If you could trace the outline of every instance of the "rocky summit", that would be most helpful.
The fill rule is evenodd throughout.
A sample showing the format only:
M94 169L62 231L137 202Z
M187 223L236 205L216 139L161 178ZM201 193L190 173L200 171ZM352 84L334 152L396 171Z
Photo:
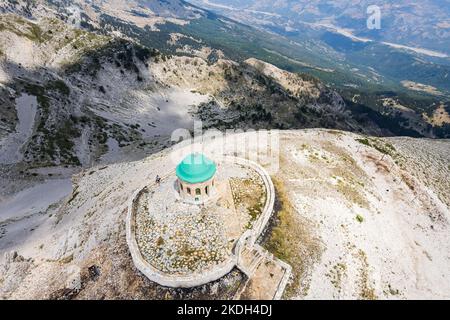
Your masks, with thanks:
M267 1L110 1L0 0L0 299L420 299L450 299L450 105L447 8L432 18L415 16L421 36L411 31L414 22L398 19L387 27L402 30L402 34L375 34L364 31L366 8L360 3L354 7L287 1L269 5ZM200 152L214 160L214 173L185 182L175 171L183 157ZM388 20L400 12L409 17L417 8L406 3L402 6L385 5ZM429 0L421 15L433 10L435 1ZM225 164L224 159L239 159L238 164ZM342 10L339 18L329 10Z

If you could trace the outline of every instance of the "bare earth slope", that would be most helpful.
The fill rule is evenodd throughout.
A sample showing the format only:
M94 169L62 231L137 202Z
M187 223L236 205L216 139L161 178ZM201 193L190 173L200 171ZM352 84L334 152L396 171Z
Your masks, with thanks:
M284 298L383 299L428 298L450 298L450 256L449 207L444 196L449 168L442 168L442 163L448 164L449 141L439 141L440 148L426 170L438 173L435 178L442 183L429 183L412 165L417 156L412 147L405 151L403 140L368 139L358 135L335 131L313 129L280 132L280 170L272 176L277 192L277 211L269 229L260 241L262 245L293 266L293 277ZM2 222L0 238L0 297L5 298L159 298L182 297L187 298L212 297L231 298L243 277L237 270L214 284L191 290L171 290L162 288L147 280L132 265L125 241L124 220L127 200L137 188L152 181L157 174L163 175L173 167L167 150L140 161L92 168L72 176L73 188L69 195L53 204L40 205L35 212L26 212L27 220L19 217ZM408 139L407 144L429 148L435 141ZM17 229L29 228L25 236L17 237ZM28 219L35 219L35 225L26 225ZM73 283L78 283L79 291L73 290ZM9 202L9 208L14 207L14 199ZM28 207L35 205L30 197Z
M318 81L287 72L255 59L250 59L240 64L220 58L213 64L202 58L164 55L154 49L147 48L111 33L106 36L74 28L55 17L40 17L32 19L9 13L0 15L0 104L5 107L0 109L0 164L12 164L23 163L25 167L34 166L70 165L87 167L96 163L128 159L138 159L168 146L171 132L178 128L190 128L195 117L216 128L263 128L286 128L327 127L382 135L382 130L366 119L355 119L338 94ZM32 110L27 117L21 117L21 109Z
M292 297L303 298L335 299L356 298L368 299L385 298L449 298L450 288L447 280L449 276L449 207L439 199L438 194L447 193L446 178L449 172L449 141L441 141L439 152L432 152L429 157L437 160L425 164L439 182L431 186L411 163L417 162L419 155L411 150L425 147L430 151L435 142L427 140L408 139L409 153L400 151L387 140L364 138L353 135L312 130L285 134L282 140L282 161L278 175L297 214L308 222L309 228L319 239L321 250L320 259L315 256L311 246L299 245L300 248L307 249L314 262L308 267L301 270L300 283L292 293Z

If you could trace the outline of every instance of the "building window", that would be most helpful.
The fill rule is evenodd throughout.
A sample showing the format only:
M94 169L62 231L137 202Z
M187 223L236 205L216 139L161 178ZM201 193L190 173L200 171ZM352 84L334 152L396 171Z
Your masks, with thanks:
M188 186L187 191L188 192L186 193L191 194L191 190Z
M180 189L183 190L183 186L180 182Z
M208 185L207 187L206 185L205 190L205 192L208 196L209 194Z
M201 195L201 192L200 188L197 188L196 191L196 195Z

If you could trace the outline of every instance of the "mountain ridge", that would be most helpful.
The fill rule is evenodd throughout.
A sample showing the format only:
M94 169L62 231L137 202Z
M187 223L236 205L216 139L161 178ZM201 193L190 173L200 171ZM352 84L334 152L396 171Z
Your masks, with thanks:
M194 121L202 120L203 130L214 129L235 134L237 146L248 146L248 152L257 154L259 146L251 140L254 130L273 130L278 137L279 167L271 176L276 192L275 212L258 244L293 267L284 299L388 299L449 298L449 208L450 141L439 137L448 137L449 105L434 95L438 88L412 81L404 83L414 95L401 96L399 92L381 87L366 91L351 86L355 78L345 73L330 82L344 80L339 87L315 77L314 71L331 76L341 71L330 68L326 59L314 59L315 47L304 58L289 53L296 45L273 33L263 32L224 17L179 1L130 1L131 6L123 7L125 1L88 1L0 0L0 202L0 299L233 299L249 279L237 269L215 282L189 290L164 288L147 279L134 267L126 242L125 219L130 198L138 189L175 170L172 154L179 146L171 137L174 129L192 133ZM210 144L218 148L222 143L220 136ZM261 167L271 167L271 162L259 159ZM240 296L251 299L251 289ZM422 138L398 137L405 134ZM312 73L297 72L305 68ZM309 51L300 45L301 53ZM236 156L234 149L227 155Z

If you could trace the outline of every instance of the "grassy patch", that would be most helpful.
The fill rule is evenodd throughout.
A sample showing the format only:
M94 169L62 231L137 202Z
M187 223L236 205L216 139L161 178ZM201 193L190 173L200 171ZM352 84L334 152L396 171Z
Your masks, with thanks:
M164 239L160 236L157 240L156 246L157 245L159 247L163 245L164 245Z
M74 257L73 258L73 254L71 254L58 260L61 263L66 264L72 262Z
M72 164L79 165L80 163L78 158L73 155L73 149L75 145L72 139L80 136L80 131L73 124L70 120L65 120L59 128L53 133L55 134L48 135L46 152L54 159L56 148L58 148L60 156L64 158L68 164Z
M347 270L347 266L345 264L341 263L336 263L330 270L326 275L330 280L334 287L335 287L340 293L342 289L341 287L342 281L345 275Z
M288 285L284 294L288 298L298 293L299 288L305 293L309 288L305 287L301 288L303 278L308 266L312 260L318 259L321 251L320 241L310 235L310 229L306 221L302 221L302 219L297 213L290 201L283 182L275 178L272 178L276 191L276 211L275 220L272 226L271 231L265 240L263 246L278 258L290 264L292 268L293 277L293 281Z
M48 96L46 94L45 88L39 85L28 83L24 87L26 92L30 95L32 95L36 96L38 102L41 108L48 112L50 105Z
M45 35L40 27L34 24L31 24L30 31L29 35L27 35L28 38L33 41L42 43L43 42L49 39L48 38L46 35Z
M369 280L369 266L366 253L359 248L357 256L361 263L361 267L359 268L360 276L358 283L359 288L360 292L360 298L366 300L374 300L378 299L377 294L376 296L375 290L372 286Z
M40 133L43 139L36 146L39 150L42 161L45 154L50 160L55 160L59 153L59 155L62 163L79 165L80 161L74 154L73 149L75 145L72 139L80 137L81 133L73 119L65 119L54 125L50 125L48 122L50 114L51 100L54 91L62 95L67 96L71 93L69 87L61 80L48 81L44 86L28 83L23 84L24 90L27 94L35 96L37 100L39 108L39 121L37 127L37 132Z
M345 199L351 203L354 203L363 208L369 208L369 203L365 197L359 189L359 185L341 180L339 180L337 184L337 189L345 198Z
M70 94L70 89L66 84L64 81L60 80L53 80L55 81L51 81L46 84L46 89L49 90L57 91L61 94L67 96Z
M49 35L44 32L39 26L33 23L28 21L21 17L13 15L4 15L0 21L0 31L6 30L15 34L21 37L24 37L34 42L42 43L50 39Z
M233 178L230 181L230 185L232 192L234 204L238 207L242 207L249 214L250 218L246 227L247 229L251 229L254 223L258 218L261 214L266 201L266 193L264 189L263 181L255 181L251 179Z
M354 140L358 141L360 143L373 148L382 153L390 156L394 159L398 154L395 148L392 144L385 142L380 139L372 138L359 138Z

